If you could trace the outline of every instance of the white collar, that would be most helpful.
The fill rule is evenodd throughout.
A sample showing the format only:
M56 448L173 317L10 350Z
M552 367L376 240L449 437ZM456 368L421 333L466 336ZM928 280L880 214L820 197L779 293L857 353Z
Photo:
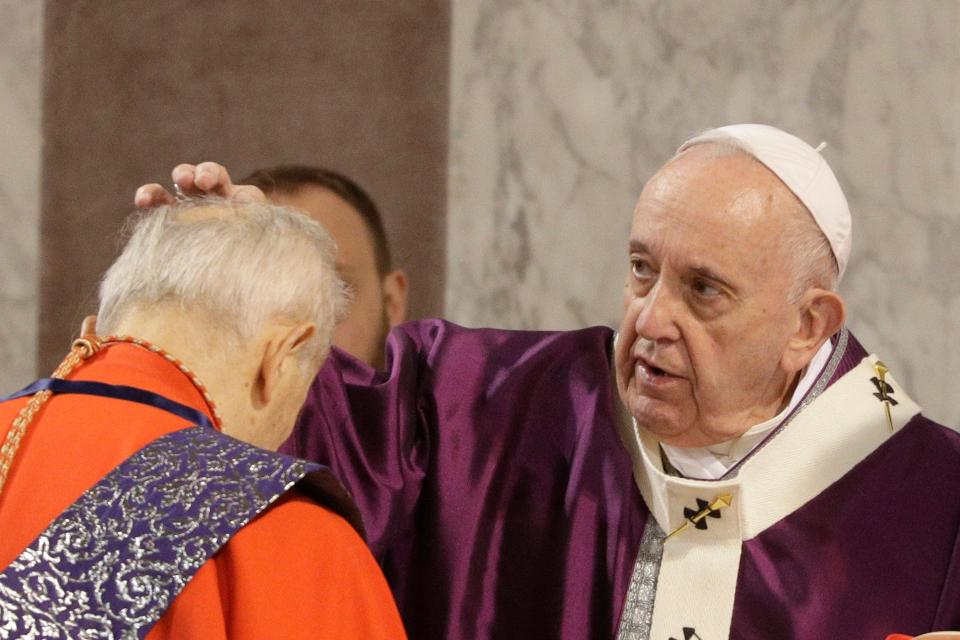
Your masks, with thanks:
M874 397L876 356L867 356L839 380L827 386L826 382L834 373L846 349L846 332L808 396L801 401L787 428L777 428L763 442L761 451L745 460L736 476L713 480L692 479L668 475L663 471L659 444L650 433L638 428L623 404L617 397L619 437L634 462L634 475L645 502L663 530L669 532L685 520L681 507L693 505L695 497L711 499L726 489L738 491L746 484L751 486L750 499L743 503L750 513L747 538L751 537L825 489L919 412L921 408L910 398L891 374L887 374L886 380L899 402L890 408L891 431L882 404ZM785 499L788 494L806 496L798 502Z
M763 441L768 434L787 417L800 402L816 381L829 360L833 347L831 341L827 339L806 368L791 397L790 401L784 409L775 416L752 427L738 437L731 440L706 447L685 448L664 444L660 445L671 465L685 477L701 479L719 479Z

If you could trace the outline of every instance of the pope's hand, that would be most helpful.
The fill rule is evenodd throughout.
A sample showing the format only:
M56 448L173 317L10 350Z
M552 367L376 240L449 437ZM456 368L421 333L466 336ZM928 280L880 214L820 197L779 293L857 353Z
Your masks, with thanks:
M251 185L234 185L226 168L216 162L204 162L197 165L181 164L174 168L171 174L173 182L185 195L214 195L238 201L265 201L266 197L260 189ZM173 203L177 198L160 184L153 183L143 185L137 189L134 200L137 207L143 208Z

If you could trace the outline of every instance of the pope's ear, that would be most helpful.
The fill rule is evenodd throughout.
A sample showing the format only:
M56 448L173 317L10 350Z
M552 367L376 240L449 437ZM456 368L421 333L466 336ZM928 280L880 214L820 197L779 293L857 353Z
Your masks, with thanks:
M782 366L787 372L792 373L802 370L812 359L822 344L840 330L844 324L846 315L845 305L842 298L835 292L817 288L811 288L806 291L798 304L799 317L796 330L789 340L782 359Z
M299 366L297 360L303 356L303 350L309 348L309 344L316 334L316 325L311 322L306 322L287 327L276 327L265 344L257 378L255 395L259 405L267 405L273 400L281 386L285 375L290 372L290 368Z

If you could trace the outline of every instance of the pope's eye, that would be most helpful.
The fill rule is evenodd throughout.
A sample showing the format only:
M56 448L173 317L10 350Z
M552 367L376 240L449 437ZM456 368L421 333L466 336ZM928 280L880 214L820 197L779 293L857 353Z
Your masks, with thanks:
M694 292L698 295L704 297L713 297L718 295L721 293L719 289L707 281L701 280L697 280L692 285Z
M631 269L633 276L639 279L646 278L652 275L652 270L649 265L645 260L638 258L631 258Z

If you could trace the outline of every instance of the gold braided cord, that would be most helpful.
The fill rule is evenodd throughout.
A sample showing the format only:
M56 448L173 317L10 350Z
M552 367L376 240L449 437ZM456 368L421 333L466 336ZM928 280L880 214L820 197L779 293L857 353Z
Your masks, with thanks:
M33 395L29 401L17 415L7 433L4 443L0 449L0 492L1 494L16 454L29 426L40 410L53 394L48 390L42 390ZM89 336L77 340L73 343L71 351L50 377L57 379L63 379L71 373L79 364L100 350L100 342L95 337Z

